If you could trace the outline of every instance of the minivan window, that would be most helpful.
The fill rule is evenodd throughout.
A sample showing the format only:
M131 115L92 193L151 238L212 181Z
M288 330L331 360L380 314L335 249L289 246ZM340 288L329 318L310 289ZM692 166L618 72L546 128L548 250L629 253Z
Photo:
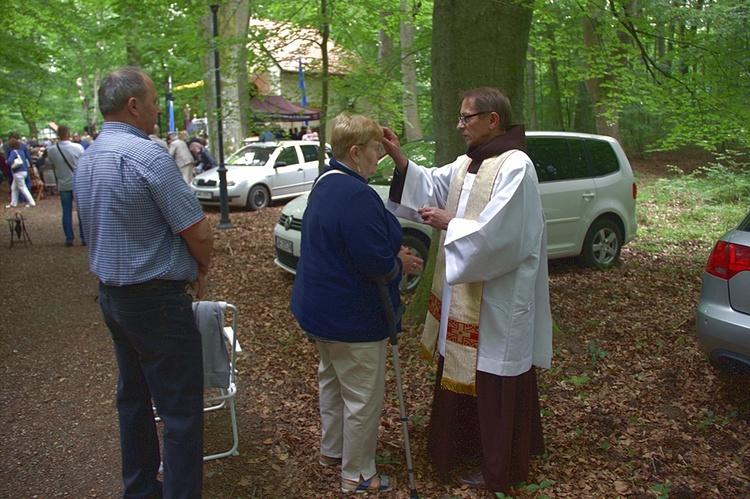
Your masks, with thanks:
M611 146L607 142L595 140L586 140L586 145L592 163L595 176L602 176L617 172L619 168L618 160Z
M569 139L535 137L527 139L527 151L534 164L540 182L585 178L590 176L582 140Z

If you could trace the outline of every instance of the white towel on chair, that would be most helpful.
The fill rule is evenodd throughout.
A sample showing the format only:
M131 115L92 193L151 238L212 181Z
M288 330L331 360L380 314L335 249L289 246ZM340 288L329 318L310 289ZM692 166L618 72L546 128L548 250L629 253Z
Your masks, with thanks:
M230 385L230 369L228 352L224 337L223 316L220 302L201 301L192 303L196 322L202 336L204 372L204 388L220 388L227 389Z

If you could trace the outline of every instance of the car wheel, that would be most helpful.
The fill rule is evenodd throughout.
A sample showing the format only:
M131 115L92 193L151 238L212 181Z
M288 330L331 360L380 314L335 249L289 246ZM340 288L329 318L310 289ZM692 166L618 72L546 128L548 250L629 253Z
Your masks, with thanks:
M268 191L264 186L256 185L251 188L247 198L246 207L249 210L254 211L261 210L267 207L270 199L270 195Z
M403 245L410 250L414 254L419 256L426 264L428 255L428 249L424 243L416 236L405 234L403 238ZM416 274L403 274L399 286L401 293L413 293L421 281L422 273L420 272Z
M619 259L622 246L623 237L620 229L616 223L608 219L599 219L592 224L587 233L584 242L582 254L582 259L585 266L593 268L605 269L615 265Z

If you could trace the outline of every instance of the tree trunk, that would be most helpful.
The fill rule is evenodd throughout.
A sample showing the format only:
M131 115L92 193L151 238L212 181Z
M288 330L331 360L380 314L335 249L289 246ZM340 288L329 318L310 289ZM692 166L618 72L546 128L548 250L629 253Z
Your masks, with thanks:
M319 163L319 172L323 170L326 164L325 149L324 144L327 142L326 129L329 93L329 63L328 44L330 33L330 29L328 15L328 0L321 0L322 27L321 32L322 37L321 44L322 68L320 123L318 134L320 143L318 159Z
M250 120L251 112L250 103L247 62L248 56L247 42L250 16L251 12L250 4L249 0L243 0L238 3L236 10L235 19L236 42L233 46L231 51L233 55L236 66L236 80L239 116L239 146L242 146L245 137L249 136Z
M126 50L126 58L128 66L139 67L141 66L141 58L137 43L138 39L138 22L132 4L127 0L123 0L122 6L124 17L124 26L128 34L125 38Z
M532 2L525 0L519 3L503 3L490 0L435 0L433 11L432 72L433 110L436 145L436 165L446 164L465 152L466 146L456 127L461 104L460 92L483 86L496 87L508 95L514 108L514 123L524 123L524 77L529 34L532 16ZM421 323L425 317L438 245L432 244L423 278L405 316L406 323Z
M385 29L380 29L378 33L378 62L381 73L390 76L392 63L394 55L394 43L392 37L387 33ZM382 11L380 14L380 21L382 25L387 25L387 19L392 15L392 11ZM384 116L372 117L372 118L378 121L381 125L390 127L388 120ZM373 110L374 114L378 110Z
M406 142L422 138L422 132L417 100L416 70L412 48L414 41L414 27L413 23L402 20L400 24L402 81L404 86L403 103L405 123L404 125ZM407 0L401 0L401 9L403 13L407 8Z
M586 78L585 83L589 96L594 105L597 133L613 137L620 141L621 137L618 110L610 105L607 98L607 84L615 85L612 76L603 75L601 76L593 76ZM601 45L601 39L597 33L595 24L596 20L601 17L601 13L591 9L591 15L584 18L582 27L583 39L588 55L584 57L584 67L588 72L591 68L588 59L598 52Z
M550 83L551 87L550 96L553 119L552 126L556 129L565 129L566 122L563 111L561 86L559 80L558 63L556 57L551 57L549 61L550 71Z
M247 81L246 48L247 30L249 25L250 9L249 0L234 0L219 7L217 15L219 38L225 40L236 40L227 50L219 50L219 58L222 93L221 98L221 110L216 110L216 94L213 50L208 51L201 59L204 76L204 97L209 118L209 133L212 144L216 144L218 140L218 117L221 116L222 124L223 149L226 156L242 147L246 131L246 118L248 98ZM203 28L206 38L211 40L213 32L212 12L203 18ZM212 147L212 152L217 153L219 147Z
M461 103L459 92L482 86L491 86L499 89L508 95L514 108L514 123L524 123L524 74L532 12L532 2L512 3L502 3L489 0L477 0L470 2L458 0L435 0L433 14L432 68L433 111L436 140L436 164L444 164L452 160L465 151L465 144L460 134L456 131L457 118Z
M526 105L527 112L526 113L527 120L526 122L530 129L533 130L537 129L537 121L536 88L536 65L534 59L527 61L527 78L526 88L527 92ZM536 51L533 47L529 47L529 55L534 56Z

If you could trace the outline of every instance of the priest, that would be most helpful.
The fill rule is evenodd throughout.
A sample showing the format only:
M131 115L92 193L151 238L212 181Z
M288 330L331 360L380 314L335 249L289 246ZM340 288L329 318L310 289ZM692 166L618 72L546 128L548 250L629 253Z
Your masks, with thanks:
M512 110L509 99L499 90L484 87L464 93L457 126L469 149L451 164L429 170L406 159L395 134L385 127L383 145L396 164L388 205L395 215L424 223L440 230L438 253L421 346L428 359L437 358L437 375L429 431L428 451L436 472L445 477L461 464L480 462L479 469L460 478L462 484L507 494L510 486L527 480L531 456L542 454L544 447L535 367L550 368L552 353L552 325L549 298L546 246L546 226L535 169L525 150L524 126L511 126Z

